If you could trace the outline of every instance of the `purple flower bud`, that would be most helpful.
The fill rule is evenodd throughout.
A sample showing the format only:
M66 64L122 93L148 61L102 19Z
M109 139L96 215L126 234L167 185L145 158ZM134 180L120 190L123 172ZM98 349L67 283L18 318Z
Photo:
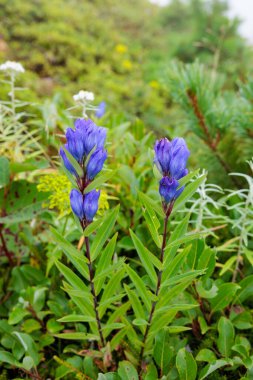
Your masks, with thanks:
M60 154L62 158L64 165L66 168L70 173L76 175L74 176L78 176L76 172L76 171L73 166L70 162L66 155L65 150L64 152L63 148L60 148ZM66 145L65 146L67 149Z
M174 199L176 197L177 189L179 185L178 181L172 178L167 177L163 177L160 182L159 191L160 195L164 198L165 202L168 203Z
M93 219L98 209L98 203L100 195L100 191L92 190L92 191L84 195L84 211L85 217L87 221L92 222Z
M171 177L178 179L183 177L187 162L190 153L183 138L176 138L172 140L171 145L171 153L170 168L169 172Z
M87 176L88 179L91 180L101 171L105 160L106 160L107 156L107 152L103 149L98 149L92 153L89 160L86 170Z
M81 220L83 220L85 216L84 207L84 200L83 196L77 189L73 189L70 194L70 201L71 207L75 215Z
M85 153L83 143L82 141L80 132L78 131L79 130L75 131L69 127L66 132L67 143L66 146L67 149L76 160L80 163L82 163L84 156Z
M103 100L99 105L97 110L95 114L97 118L99 118L103 117L104 113L105 115L106 108L106 104Z
M155 151L155 157L154 161L157 166L158 170L164 175L168 175L169 174L170 162L170 149L171 145L170 141L166 138L156 141L154 149Z

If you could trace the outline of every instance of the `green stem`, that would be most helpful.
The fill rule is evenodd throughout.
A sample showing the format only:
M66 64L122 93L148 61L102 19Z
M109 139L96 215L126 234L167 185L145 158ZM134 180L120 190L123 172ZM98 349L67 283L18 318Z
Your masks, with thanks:
M141 371L142 364L145 347L145 346L148 336L152 322L156 306L158 301L157 300L152 302L151 309L149 315L148 322L146 326L142 343L142 346L139 357L138 371ZM166 245L167 231L167 226L169 217L172 211L173 205L174 205L174 201L172 201L169 205L168 209L166 211L164 222L163 238L161 250L160 259L161 264L163 264L164 258L164 253ZM155 293L156 297L158 297L160 289L163 271L162 269L158 271L157 279L157 283Z
M89 238L85 237L86 252L86 256L88 260L89 280L91 288L91 293L92 293L94 309L96 318L97 326L102 346L105 347L106 343L104 336L103 336L101 323L98 310L98 302L94 284L94 272L91 259L90 252Z

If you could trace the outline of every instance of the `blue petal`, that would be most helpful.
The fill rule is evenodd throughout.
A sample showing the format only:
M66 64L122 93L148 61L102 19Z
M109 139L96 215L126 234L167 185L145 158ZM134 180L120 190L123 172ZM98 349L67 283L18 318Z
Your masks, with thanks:
M160 182L159 191L160 195L164 198L165 202L168 203L173 200L176 196L177 189L179 185L178 181L172 178L167 177L163 177Z
M70 194L70 201L71 207L75 215L81 220L83 220L85 215L84 210L84 201L83 196L77 189L73 189Z
M67 157L65 152L61 146L60 150L60 154L62 158L64 165L68 171L72 174L73 174L77 177L78 176L75 169L74 169L73 165L72 165ZM66 145L65 146L67 149Z
M171 148L171 144L169 140L166 138L164 138L156 142L154 147L155 153L155 159L154 161L157 166L159 171L164 175L168 175L171 156L170 152Z
M104 163L107 157L107 152L103 149L97 149L90 157L86 170L87 176L88 179L91 180L101 171Z
M98 191L94 190L84 195L84 211L86 220L90 222L92 221L98 209L98 203L100 195L100 191Z

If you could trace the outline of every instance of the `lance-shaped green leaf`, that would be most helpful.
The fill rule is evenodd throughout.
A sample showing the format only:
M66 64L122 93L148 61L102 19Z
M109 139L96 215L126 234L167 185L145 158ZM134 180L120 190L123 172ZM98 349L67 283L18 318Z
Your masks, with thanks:
M101 278L97 279L97 276L102 273L105 269L109 267L112 260L112 257L115 251L115 249L118 233L116 233L103 250L100 256L97 266L94 281L97 296L100 292L102 288L104 282L104 278Z
M89 279L87 263L88 261L87 259L82 252L79 251L70 243L57 231L53 228L51 228L51 231L57 244L64 252L67 257L72 263L79 272L81 274L82 274L85 279Z
M148 311L151 309L151 302L150 297L147 290L145 285L141 278L139 276L129 265L125 265L125 268L127 273L131 279L131 280L135 286L138 293L138 294L142 300Z
M151 198L149 197L145 194L141 192L139 192L139 198L142 203L149 206L149 208L150 208L156 212L160 217L164 218L164 213L162 209L161 203L156 202Z
M195 380L197 375L197 365L191 353L189 352L184 348L183 348L178 351L178 353L176 359L176 365L179 375L180 380Z
M210 298L210 302L212 307L212 314L217 311L224 309L233 299L238 289L240 289L240 286L236 284L232 283L226 283L221 285L220 284L218 291L217 296L211 299Z
M140 240L134 233L131 229L130 231L131 237L138 254L141 261L154 286L156 285L157 280L157 276L154 267L154 262L158 269L162 268L161 267L161 262L146 248Z
M85 315L72 314L63 317L57 320L59 322L74 322L72 323L79 322L96 322L96 319L93 317Z
M112 298L116 295L116 297L122 298L123 296L122 292L119 293L121 294L117 294L120 288L120 284L125 275L125 272L123 268L113 275L106 285L104 289L103 294L101 298L99 309L99 314L101 318L104 314L106 310L108 304L107 301ZM106 300L106 303L104 307L102 303L105 303Z
M218 369L225 366L230 365L231 365L231 361L222 359L219 359L214 362L209 364L201 370L199 378L199 380L203 380L209 376L210 374L214 372Z
M9 160L5 157L0 157L0 187L4 187L5 186L9 183L10 177L10 167Z
M101 250L106 241L110 235L116 221L119 209L119 206L115 207L111 212L109 212L103 223L97 232L97 233L93 241L91 248L91 257L92 261L94 261L100 253Z
M63 149L68 159L74 168L79 177L83 177L84 173L83 174L83 170L79 164L75 159L65 147L66 146L62 146Z
M63 264L58 261L55 262L55 263L58 269L63 275L66 279L72 286L78 290L82 291L86 293L88 290L88 289L81 279L69 268Z
M132 307L133 308L136 319L138 319L145 320L146 318L145 312L141 303L138 297L134 291L130 289L130 288L128 285L124 284L124 287L126 291L128 297ZM139 325L141 331L144 333L144 325Z
M124 380L137 380L139 379L138 374L135 368L130 362L126 361L121 361L119 365L118 373L121 379Z
M176 201L172 211L172 214L176 212L179 208L181 208L184 203L189 199L191 198L191 197L196 191L202 182L205 180L206 176L205 174L204 174L193 182L186 186L184 190L177 200Z
M177 224L173 231L171 233L167 242L167 245L177 240L186 235L187 230L189 222L190 214L187 214L181 222ZM174 257L180 244L179 242L179 244L172 247L171 246L168 252L166 257L165 255L165 265L171 261Z
M161 372L164 376L168 373L171 360L174 355L174 350L169 343L169 334L166 330L161 330L157 335L155 338L154 353L153 352L154 359L156 363L161 370Z
M231 349L234 343L234 336L235 334L233 325L230 320L224 317L221 317L218 323L218 328L219 336L217 341L217 345L219 350L222 355L228 358L229 358L231 351Z
M58 338L69 340L99 340L99 337L96 335L92 334L88 334L80 332L75 332L71 333L65 333L55 334L54 336Z
M84 193L87 193L95 189L97 189L99 188L111 178L116 174L117 170L104 170L102 174L95 178L85 189Z
M176 273L179 269L184 263L187 256L191 249L191 245L185 247L178 255L171 260L167 259L164 264L164 269L162 279L162 283L165 282Z
M197 233L191 233L176 240L172 242L170 242L166 245L165 254L166 256L172 247L180 246L180 245L191 241L195 239L197 239L203 237L207 235L207 232L199 232Z
M160 223L153 209L150 205L142 195L140 192L139 196L140 200L143 205L145 209L143 214L149 230L154 241L158 248L161 248L162 242L161 236L160 236L158 230L159 232Z

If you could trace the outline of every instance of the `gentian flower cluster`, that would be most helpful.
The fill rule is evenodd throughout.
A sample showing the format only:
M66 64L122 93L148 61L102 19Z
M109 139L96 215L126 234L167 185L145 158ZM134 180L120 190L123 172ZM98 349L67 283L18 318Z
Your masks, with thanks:
M74 213L79 219L84 229L93 219L98 209L98 204L100 193L100 191L93 190L90 192L85 194L85 189L89 184L102 169L104 163L107 157L107 152L104 147L106 136L106 129L102 127L98 127L92 120L78 119L75 123L75 129L68 128L66 132L67 143L65 145L65 149L61 148L60 152L64 165L69 172L75 176L79 190L75 189L72 190L70 196L70 201L71 207ZM77 162L81 170L77 172L77 171L67 156L65 150L71 154L71 155Z
M187 175L188 171L186 168L187 161L190 153L183 138L174 138L171 142L166 138L164 138L156 142L154 147L155 153L155 157L154 161L158 169L163 176L163 177L160 181L159 192L164 201L166 206L170 203L174 203L175 199L181 194L184 189L183 185L180 189L178 180Z

